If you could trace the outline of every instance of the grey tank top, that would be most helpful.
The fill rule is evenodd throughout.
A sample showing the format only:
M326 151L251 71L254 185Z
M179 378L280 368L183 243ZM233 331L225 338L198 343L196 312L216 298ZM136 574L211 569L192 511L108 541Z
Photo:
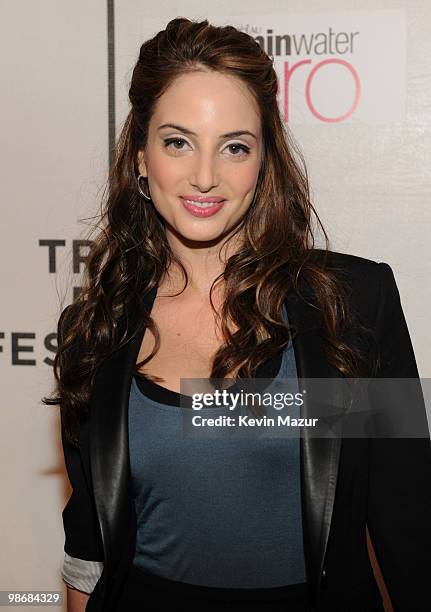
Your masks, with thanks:
M180 406L180 395L149 380L133 377L129 405L129 449L137 522L136 550L133 564L145 571L164 578L202 586L229 588L268 588L302 583L306 581L301 510L299 438L264 438L256 436L239 439L218 436L214 439L195 439L183 436L181 411L191 409ZM297 378L293 348L291 341L278 357L278 367L270 377L274 378ZM299 416L299 408L292 406L288 413L293 417ZM215 408L199 410L200 415Z

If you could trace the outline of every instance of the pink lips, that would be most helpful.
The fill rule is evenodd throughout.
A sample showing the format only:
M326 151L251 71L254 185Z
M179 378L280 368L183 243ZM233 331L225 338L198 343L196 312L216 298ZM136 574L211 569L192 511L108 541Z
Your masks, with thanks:
M205 203L216 203L220 202L224 200L224 198L220 196L211 196L211 197L192 195L182 195L180 197L186 200L192 200Z
M215 215L224 205L225 200L216 196L204 198L199 198L194 196L189 199L196 200L200 202L206 202L212 204L212 205L204 208L194 205L186 201L185 196L181 196L180 199L185 209L191 214L196 217L205 218Z

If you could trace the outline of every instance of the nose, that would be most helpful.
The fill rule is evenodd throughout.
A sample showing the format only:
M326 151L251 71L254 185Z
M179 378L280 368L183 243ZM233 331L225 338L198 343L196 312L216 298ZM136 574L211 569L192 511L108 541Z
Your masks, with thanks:
M190 183L193 187L202 192L206 192L217 186L219 182L218 173L215 160L210 152L201 152L196 155L190 178Z

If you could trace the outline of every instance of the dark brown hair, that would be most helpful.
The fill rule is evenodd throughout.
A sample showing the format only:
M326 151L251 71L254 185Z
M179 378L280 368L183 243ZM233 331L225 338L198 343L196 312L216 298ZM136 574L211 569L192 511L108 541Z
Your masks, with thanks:
M53 366L57 383L56 398L44 399L45 403L60 404L64 419L66 436L71 443L77 443L79 422L87 416L90 393L95 371L104 358L118 347L123 339L118 337L118 322L129 302L133 301L156 339L155 349L143 364L157 351L160 339L155 324L145 311L141 298L157 285L172 263L178 264L188 284L187 273L172 251L166 238L164 224L152 202L145 202L137 188L137 153L146 146L149 122L158 99L178 76L198 70L211 70L241 79L254 97L260 111L264 151L254 199L235 232L241 232L241 248L227 261L223 274L226 298L220 314L220 319L224 342L213 359L211 377L221 379L236 371L236 377L252 377L258 366L285 346L289 340L289 329L281 319L281 306L290 290L297 287L300 275L305 278L315 297L315 306L321 314L322 327L328 359L345 377L356 377L359 372L361 353L343 340L343 331L352 321L343 284L324 263L329 240L310 199L307 171L302 155L281 118L277 100L277 79L272 60L252 37L231 26L215 27L206 20L199 22L177 17L169 22L166 28L141 46L138 60L134 68L129 91L131 107L117 142L109 174L106 199L102 204L98 236L92 243L80 295L64 313L59 323L57 352ZM314 249L313 214L325 237L326 249ZM227 324L230 319L240 328L231 334Z

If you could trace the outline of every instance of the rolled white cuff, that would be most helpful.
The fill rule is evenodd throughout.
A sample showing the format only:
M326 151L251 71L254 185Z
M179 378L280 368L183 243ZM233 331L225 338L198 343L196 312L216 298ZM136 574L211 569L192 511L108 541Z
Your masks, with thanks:
M63 566L61 573L64 581L70 586L76 589L89 594L93 591L95 586L99 579L103 571L104 563L100 561L92 561L79 559L71 556L66 553L65 552Z

